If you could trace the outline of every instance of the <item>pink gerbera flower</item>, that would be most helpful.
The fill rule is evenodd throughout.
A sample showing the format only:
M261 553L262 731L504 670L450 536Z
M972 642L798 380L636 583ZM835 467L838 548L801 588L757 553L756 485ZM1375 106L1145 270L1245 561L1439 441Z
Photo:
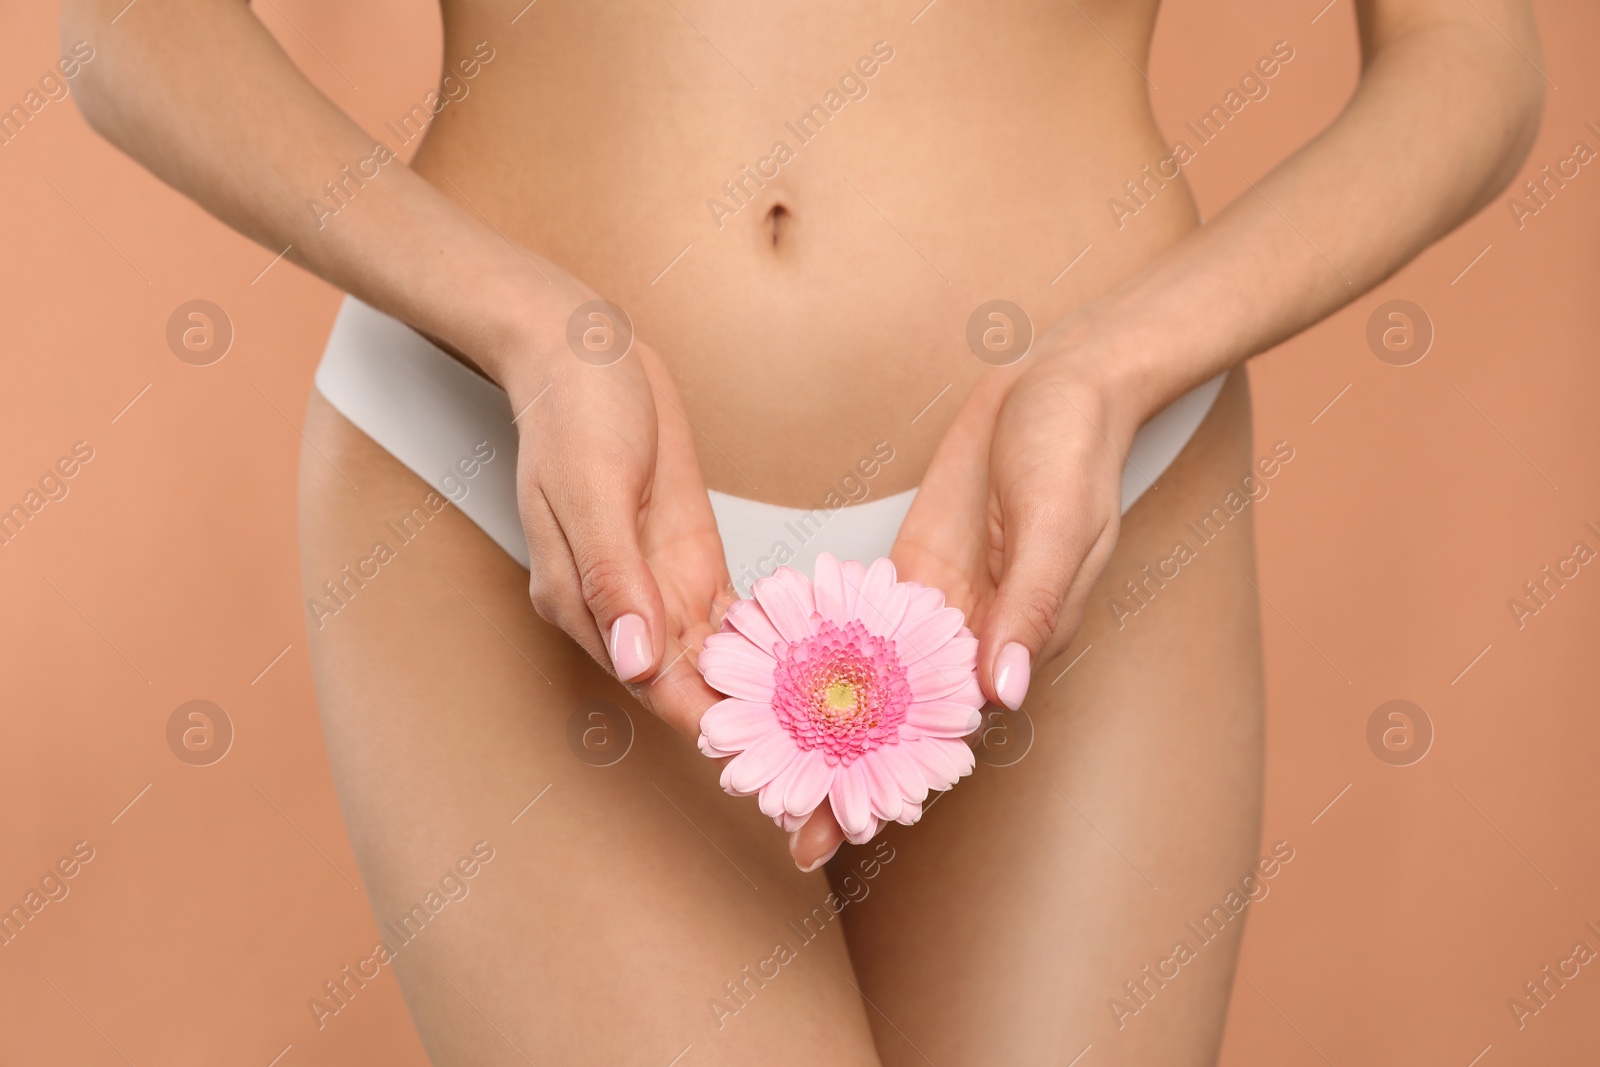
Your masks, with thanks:
M930 789L945 790L974 768L973 752L961 739L977 728L984 699L975 675L977 641L938 589L897 581L893 563L881 558L868 567L824 554L817 559L815 583L787 566L753 584L753 599L734 602L720 632L707 638L698 664L709 685L728 696L702 718L700 748L709 757L733 756L720 777L723 789L736 796L759 794L760 809L786 830L796 831L826 798L850 842L864 843L887 822L916 823Z

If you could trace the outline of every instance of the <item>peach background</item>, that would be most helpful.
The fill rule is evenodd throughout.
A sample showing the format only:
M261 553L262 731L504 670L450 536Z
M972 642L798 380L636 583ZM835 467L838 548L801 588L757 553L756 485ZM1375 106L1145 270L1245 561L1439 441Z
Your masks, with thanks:
M52 103L0 154L4 375L0 398L0 503L8 507L81 438L96 456L0 556L6 742L0 750L0 904L9 907L76 841L89 840L96 857L0 956L0 1057L11 1063L266 1064L288 1048L283 1065L425 1062L389 973L319 1034L304 1001L375 939L321 749L296 586L294 495L298 420L338 294L290 265L232 234L91 134L70 103ZM1519 233L1502 198L1375 293L1252 365L1260 443L1287 438L1298 453L1257 508L1269 702L1266 840L1289 839L1298 855L1252 912L1222 1062L1282 1064L1566 1064L1600 1045L1600 967L1589 967L1519 1033L1505 1001L1600 924L1595 705L1600 567L1589 567L1519 632L1505 601L1600 523L1600 371L1594 358L1600 264L1600 175L1588 168ZM1277 38L1290 40L1298 57L1188 171L1204 207L1214 209L1335 114L1357 76L1351 6L1340 0L1312 24L1323 0L1171 0L1159 29L1152 72L1157 110L1169 131L1211 104ZM426 3L329 5L280 0L263 17L319 85L373 129L422 94L436 70L438 29ZM1576 0L1539 2L1552 89L1542 134L1522 177L1564 156L1600 111L1600 73L1592 54L1600 13ZM50 5L10 5L0 20L0 104L16 101L59 54ZM211 368L185 366L166 349L164 323L176 305L198 297L221 303L237 328L231 353ZM1400 296L1428 309L1438 336L1423 362L1398 369L1376 360L1363 339L1371 310ZM165 747L167 716L193 697L221 703L238 731L232 752L207 769L183 765ZM1438 732L1428 757L1410 768L1384 765L1366 747L1367 717L1392 697L1421 704Z

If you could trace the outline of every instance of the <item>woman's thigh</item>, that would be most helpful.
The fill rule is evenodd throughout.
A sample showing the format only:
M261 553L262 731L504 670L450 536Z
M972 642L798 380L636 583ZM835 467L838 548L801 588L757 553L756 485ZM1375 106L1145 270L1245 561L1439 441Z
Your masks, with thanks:
M843 916L881 1056L888 1064L1066 1064L1092 1044L1082 1064L1210 1064L1219 1044L1244 918L1239 885L1258 862L1263 698L1250 507L1233 516L1227 497L1253 469L1248 387L1236 373L1195 438L1159 483L1125 518L1120 542L1072 650L1036 672L1025 710L1034 730L1030 749L1010 766L1027 743L1021 716L985 740L976 774L934 805L916 828L891 826L887 839L896 854ZM834 862L853 862L849 845Z
M529 608L525 573L456 509L430 509L427 487L313 394L301 478L302 567L310 621L314 668L326 742L348 829L386 949L363 968L392 965L428 1051L437 1064L609 1063L666 1064L876 1064L871 1035L824 875L796 872L782 836L751 802L731 802L717 787L718 766L651 718L559 632L543 624Z

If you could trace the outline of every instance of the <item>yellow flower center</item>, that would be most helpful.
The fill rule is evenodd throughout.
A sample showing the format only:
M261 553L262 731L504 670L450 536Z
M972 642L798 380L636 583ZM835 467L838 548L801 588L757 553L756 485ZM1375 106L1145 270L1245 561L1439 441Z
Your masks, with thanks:
M824 699L829 712L846 713L854 712L857 708L858 694L855 686L845 681L835 681L828 686L824 694Z

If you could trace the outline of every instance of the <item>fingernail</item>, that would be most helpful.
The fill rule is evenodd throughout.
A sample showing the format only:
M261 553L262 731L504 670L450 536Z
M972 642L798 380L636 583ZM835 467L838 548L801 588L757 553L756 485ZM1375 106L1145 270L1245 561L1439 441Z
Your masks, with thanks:
M610 629L608 645L614 668L620 680L627 682L639 677L649 670L652 661L649 634L642 616L630 613L617 618Z
M841 841L831 850L817 859L810 866L799 867L802 873L812 873L824 865L837 853L843 842Z
M994 685L997 696L1006 707L1014 711L1020 708L1030 684L1030 652L1018 642L1010 642L1002 648L995 661Z

